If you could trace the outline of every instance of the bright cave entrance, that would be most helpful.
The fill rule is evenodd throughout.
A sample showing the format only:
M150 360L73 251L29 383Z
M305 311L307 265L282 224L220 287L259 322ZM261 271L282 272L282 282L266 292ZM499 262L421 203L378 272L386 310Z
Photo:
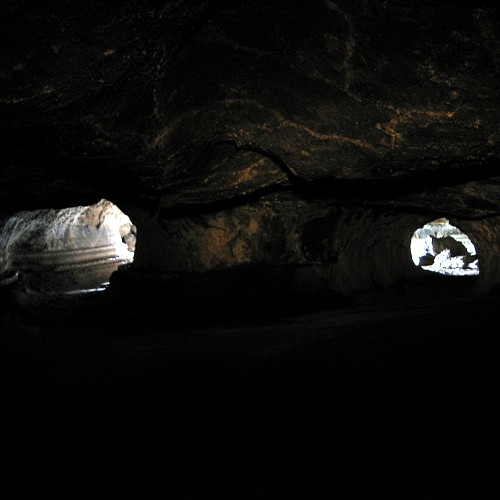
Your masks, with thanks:
M84 294L103 291L108 287L111 275L121 266L133 262L135 249L137 229L128 216L110 201L103 199L94 205L18 212L0 222L0 286L14 286L28 294L51 295L61 295Z
M474 276L479 274L478 258L475 246L468 236L458 228L450 224L447 218L439 218L416 230L412 237L410 246L413 263L424 270L450 276Z

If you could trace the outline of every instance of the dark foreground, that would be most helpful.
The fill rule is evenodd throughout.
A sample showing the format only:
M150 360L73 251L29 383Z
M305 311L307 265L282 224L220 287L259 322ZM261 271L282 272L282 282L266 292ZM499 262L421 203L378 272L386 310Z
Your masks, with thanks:
M2 451L7 460L3 470L10 493L2 498L80 498L217 498L222 496L261 498L386 498L494 498L498 471L499 387L500 321L495 300L487 299L414 301L391 298L377 304L349 306L294 315L202 323L171 321L159 314L124 312L120 320L114 312L36 319L11 313L2 320L3 413L7 418L3 426Z

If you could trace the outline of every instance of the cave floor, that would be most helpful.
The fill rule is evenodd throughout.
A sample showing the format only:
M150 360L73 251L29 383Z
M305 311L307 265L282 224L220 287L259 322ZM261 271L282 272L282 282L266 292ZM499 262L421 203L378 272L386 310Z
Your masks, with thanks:
M391 498L489 498L497 480L498 392L500 351L498 301L434 296L416 301L407 297L274 318L187 325L133 315L121 320L103 315L74 321L67 317L19 326L3 332L4 410L7 414L6 437L7 474L16 492L50 490L72 499L81 491L98 492L104 497L119 492L122 498L159 498L160 492L172 498L210 498L222 496L262 498L348 498L376 494Z

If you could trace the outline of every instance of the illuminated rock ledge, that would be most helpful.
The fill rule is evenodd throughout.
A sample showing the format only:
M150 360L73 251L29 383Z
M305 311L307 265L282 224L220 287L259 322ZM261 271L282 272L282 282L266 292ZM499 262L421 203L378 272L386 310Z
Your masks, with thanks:
M133 261L135 248L136 230L128 216L107 200L101 200L97 204L56 210L51 209L19 212L11 216L3 225L0 231L1 276L5 276L1 283L5 285L12 284L17 278L19 282L16 286L24 288L29 292L40 292L58 294L85 293L104 290L109 282L110 276L119 266Z

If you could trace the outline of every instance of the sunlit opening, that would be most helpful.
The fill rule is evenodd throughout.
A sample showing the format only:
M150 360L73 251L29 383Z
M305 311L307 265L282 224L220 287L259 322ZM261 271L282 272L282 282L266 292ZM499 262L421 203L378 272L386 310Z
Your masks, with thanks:
M470 276L479 274L478 259L475 246L467 235L451 224L444 217L433 221L416 230L412 237L410 246L412 258L415 265L425 270L451 276Z
M111 202L104 199L94 205L67 208L18 212L6 220L0 228L0 285L12 284L18 278L28 291L50 294L83 294L105 290L112 274L119 266L133 262L137 230L130 218Z

